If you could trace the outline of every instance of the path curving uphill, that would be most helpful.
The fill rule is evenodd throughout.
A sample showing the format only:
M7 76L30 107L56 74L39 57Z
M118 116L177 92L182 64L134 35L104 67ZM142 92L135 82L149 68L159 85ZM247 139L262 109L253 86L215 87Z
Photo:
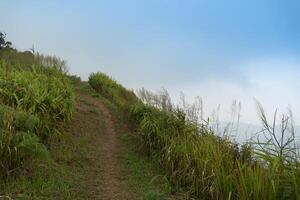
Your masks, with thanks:
M116 125L117 121L111 112L100 99L99 97L93 97L90 93L80 90L77 93L77 111L72 122L69 126L72 133L81 132L78 134L86 134L93 135L89 145L91 148L88 152L87 160L88 164L83 164L84 166L88 165L88 168L82 169L87 171L84 189L89 191L88 199L111 200L129 200L136 199L132 191L131 191L127 180L128 174L122 166L120 159L122 148L122 146Z

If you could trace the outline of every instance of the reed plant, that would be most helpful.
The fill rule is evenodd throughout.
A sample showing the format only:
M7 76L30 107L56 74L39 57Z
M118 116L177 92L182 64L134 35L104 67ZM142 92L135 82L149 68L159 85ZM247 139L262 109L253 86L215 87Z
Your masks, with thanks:
M66 75L66 71L60 60L56 58L51 59L50 57L28 52L20 52L16 50L2 50L0 53L0 177L9 177L16 174L24 169L24 166L31 168L31 162L36 159L40 159L50 161L50 155L45 144L49 138L57 132L57 128L60 123L68 121L71 119L75 103L75 98L73 90Z
M256 200L267 199L299 199L300 183L300 174L299 156L297 152L291 115L284 115L281 119L280 126L276 126L276 113L273 123L269 123L262 106L258 106L260 117L263 125L262 130L259 134L265 140L249 141L244 144L238 144L225 134L219 135L211 125L209 119L204 120L202 112L203 106L201 99L193 105L174 106L166 90L156 94L152 93L144 89L138 92L139 100L135 101L129 101L123 105L129 106L130 119L136 126L136 135L143 150L159 162L173 186L174 191L178 187L187 189L189 194L202 199L252 199ZM98 78L90 79L90 84L100 93L114 102L119 102L120 95L111 95L117 90L127 90L104 74L98 74Z

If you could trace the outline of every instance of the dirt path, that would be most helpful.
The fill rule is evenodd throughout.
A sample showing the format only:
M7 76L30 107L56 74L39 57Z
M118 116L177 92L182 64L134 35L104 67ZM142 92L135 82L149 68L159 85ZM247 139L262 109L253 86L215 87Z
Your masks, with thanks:
M79 131L88 132L95 135L93 141L91 141L94 151L89 157L90 163L89 169L94 176L88 178L94 180L87 180L87 184L94 183L90 186L91 194L90 199L109 200L128 200L135 199L132 194L130 194L126 177L127 175L120 163L120 152L122 148L118 135L115 124L117 121L106 106L101 102L99 98L88 95L90 94L80 93L78 98L80 99L77 106L77 111L79 114L73 128L82 130Z

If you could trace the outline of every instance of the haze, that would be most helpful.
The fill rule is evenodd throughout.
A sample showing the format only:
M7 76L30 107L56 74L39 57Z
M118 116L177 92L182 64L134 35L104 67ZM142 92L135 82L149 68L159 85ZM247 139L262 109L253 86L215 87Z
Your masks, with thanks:
M291 0L284 1L274 0L257 1L253 0L238 1L204 0L173 1L162 0L140 1L136 0L86 1L63 1L5 0L0 2L1 13L0 24L0 31L6 32L9 40L13 41L15 47L24 50L28 50L34 45L35 50L47 54L54 54L67 60L70 73L80 75L85 81L91 72L100 71L107 73L127 87L135 89L143 87L155 91L163 87L170 91L172 97L177 98L180 91L184 92L188 100L192 101L194 97L199 96L203 98L207 116L220 104L224 121L229 114L231 101L235 99L242 102L242 116L241 121L249 123L258 123L258 119L254 99L262 103L270 117L277 107L283 113L290 106L293 111L296 123L300 124L299 81L300 71L300 29L299 14L300 2Z

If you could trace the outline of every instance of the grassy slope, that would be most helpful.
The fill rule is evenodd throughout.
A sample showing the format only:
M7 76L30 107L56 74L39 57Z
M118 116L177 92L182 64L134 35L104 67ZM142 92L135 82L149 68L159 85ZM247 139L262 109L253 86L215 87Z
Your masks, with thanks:
M82 106L89 110L88 117L85 113L76 112L73 120L69 124L61 126L60 130L64 136L58 136L51 141L51 146L50 150L54 160L54 164L50 166L36 162L33 173L18 179L13 179L0 183L0 199L7 199L11 198L16 199L92 199L97 186L94 177L97 170L95 164L96 151L97 145L94 141L97 136L96 134L99 130L93 129L93 121L83 123L85 118L97 119L101 116L97 114L95 108L87 101L81 97L81 93L89 94L94 97L99 95L94 93L86 83L78 82L74 84L77 95L77 109ZM104 98L99 96L99 100L105 103L106 106L112 110L115 117L118 116L118 125L117 130L120 134L120 141L122 141L122 154L119 160L123 163L123 167L127 170L131 193L136 193L139 199L167 199L172 198L169 183L162 175L154 161L137 154L134 147L134 141L125 127L119 111L108 101Z
M182 192L176 191L176 194L172 189L170 183L158 163L154 159L144 155L137 153L136 146L134 142L135 140L130 133L126 132L120 135L121 139L126 146L126 148L122 158L123 163L130 173L129 180L133 187L138 189L139 196L143 200L164 200L171 199L169 200L192 199Z
M68 124L61 126L60 131L63 134L52 139L50 146L51 155L54 161L53 165L43 165L42 168L38 162L34 168L34 173L16 179L12 179L7 182L1 182L0 191L3 198L9 197L19 199L86 199L84 184L86 178L91 177L90 170L88 169L89 163L89 157L93 152L92 146L88 143L94 139L95 135L89 134L83 134L83 132L77 131L72 129L74 123L82 117L80 113L76 113L73 120ZM77 102L81 102L77 97Z
M94 91L89 89L92 96L97 96L111 111L117 121L116 127L122 146L121 163L123 168L127 170L128 175L127 177L130 185L131 193L136 193L137 199L146 200L174 200L187 199L183 192L177 192L174 195L170 183L167 179L160 167L158 162L154 158L147 156L141 154L137 145L135 135L131 131L130 125L128 123L128 119L126 119L119 107L104 97L99 95L99 93L94 93Z
M128 119L125 119L124 116L118 107L104 97L100 96L99 97L112 112L118 120L117 129L119 133L120 140L123 145L121 159L122 164L124 168L126 168L129 174L128 179L133 193L137 193L138 199L145 200L172 200L189 199L183 191L178 191L174 192L164 172L155 158L144 155L140 150L135 137L135 134L133 134L128 126Z

